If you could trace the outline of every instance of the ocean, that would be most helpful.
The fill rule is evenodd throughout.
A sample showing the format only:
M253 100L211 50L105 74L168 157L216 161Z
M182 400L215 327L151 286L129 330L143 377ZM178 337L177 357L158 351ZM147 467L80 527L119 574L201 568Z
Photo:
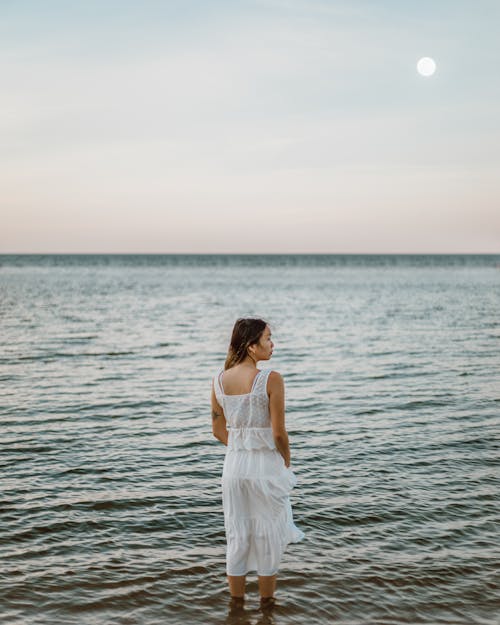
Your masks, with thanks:
M241 623L289 625L434 623L496 625L500 622L499 450L500 446L500 255L192 255L0 255L0 403L1 447L0 622L6 625L157 625ZM278 577L273 617L260 614L256 574L248 575L245 613L231 614L225 568L225 539L220 480L226 447L212 436L210 406L211 379L223 364L233 323L240 316L260 316L270 324L275 346L273 358L258 365L278 370L284 378L292 468L298 479L291 498L295 522L307 537L287 548Z

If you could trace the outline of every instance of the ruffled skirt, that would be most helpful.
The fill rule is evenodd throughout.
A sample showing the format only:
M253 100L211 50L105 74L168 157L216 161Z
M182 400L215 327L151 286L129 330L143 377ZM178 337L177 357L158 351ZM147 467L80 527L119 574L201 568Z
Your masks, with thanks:
M281 455L276 448L265 447L249 449L239 445L228 445L225 457L221 481L226 537L226 575L244 575L251 571L256 571L258 575L273 575L277 573L285 549L288 544L298 542L304 538L305 534L295 526L289 496L291 491L296 484L297 479L291 468L286 468Z

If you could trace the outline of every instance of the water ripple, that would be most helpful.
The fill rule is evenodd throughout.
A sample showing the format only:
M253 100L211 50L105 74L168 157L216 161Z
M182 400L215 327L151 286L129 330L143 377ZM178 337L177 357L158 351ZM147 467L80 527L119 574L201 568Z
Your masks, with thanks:
M498 625L500 552L498 537L500 358L497 347L500 301L499 257L254 257L3 257L0 266L0 311L5 348L0 358L0 445L2 533L0 537L2 623L69 625L196 623L356 624L429 623ZM225 572L225 540L220 481L225 448L212 437L209 400L211 376L223 362L231 325L240 314L261 315L272 323L276 347L270 366L283 372L287 391L287 422L298 483L292 494L294 517L307 539L288 548L278 577L277 606L271 620L259 611L256 576L248 576L246 610L239 616L230 613Z

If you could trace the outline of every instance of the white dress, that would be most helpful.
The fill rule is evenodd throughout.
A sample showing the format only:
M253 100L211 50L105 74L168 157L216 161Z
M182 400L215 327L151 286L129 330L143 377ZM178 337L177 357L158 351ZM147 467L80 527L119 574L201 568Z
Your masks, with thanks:
M287 468L274 442L269 411L269 398L267 394L267 380L271 370L261 369L255 377L250 394L226 395L223 389L223 369L213 378L216 397L224 411L228 432L228 439L221 480L226 540L226 575L242 576L253 570L264 576L277 574L286 545L298 542L306 535L294 524L289 495L298 480L291 468Z

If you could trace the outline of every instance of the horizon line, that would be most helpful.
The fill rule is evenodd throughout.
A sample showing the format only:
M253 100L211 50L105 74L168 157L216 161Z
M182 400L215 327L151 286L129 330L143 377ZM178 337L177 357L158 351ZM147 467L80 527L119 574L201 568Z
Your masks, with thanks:
M0 256L431 256L474 255L491 256L500 255L500 250L496 252L0 252Z

